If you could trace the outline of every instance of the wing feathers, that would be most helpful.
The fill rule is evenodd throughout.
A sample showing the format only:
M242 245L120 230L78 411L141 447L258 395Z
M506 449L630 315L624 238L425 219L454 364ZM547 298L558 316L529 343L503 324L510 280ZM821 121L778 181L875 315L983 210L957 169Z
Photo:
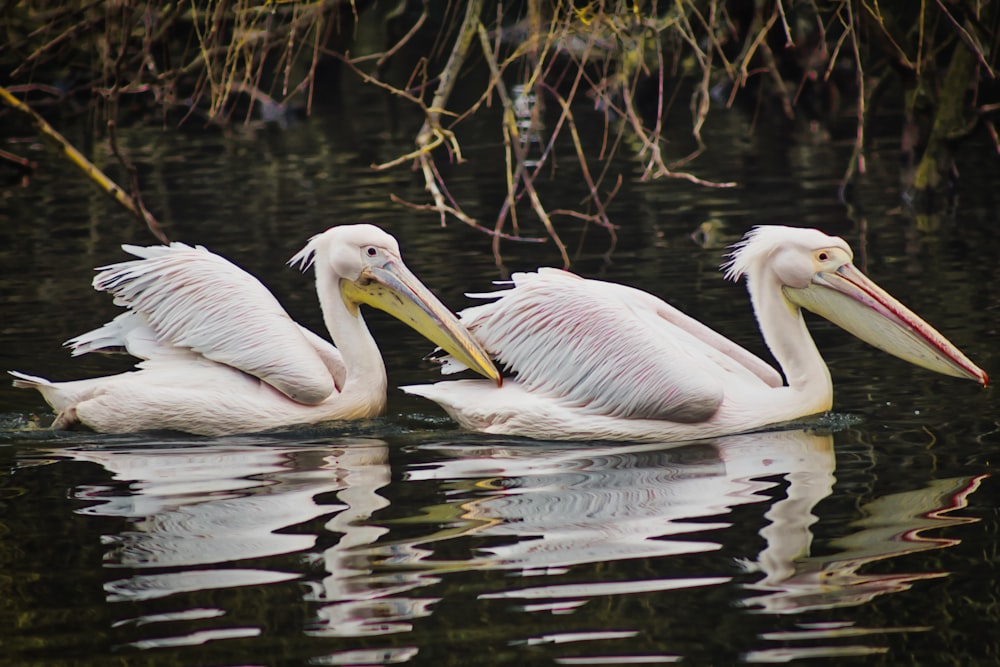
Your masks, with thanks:
M112 293L116 304L127 307L165 343L194 351L213 361L235 367L260 378L291 398L307 404L319 403L336 390L329 359L288 315L269 291L256 279L223 258L203 248L174 243L168 246L141 247L123 246L124 250L142 259L101 267L93 282L95 289ZM70 341L74 348L87 351L115 338L114 322ZM118 325L131 323L127 319Z
M711 418L722 402L726 385L736 381L754 387L781 386L782 376L760 358L654 296L631 287L582 278L559 269L541 269L536 273L514 274L514 287L481 296L498 300L463 310L462 320L506 370L514 372L528 391L544 393L581 410L612 417L654 419L693 423ZM457 364L445 361L443 372L455 372Z
M516 287L498 301L463 312L463 321L500 363L517 374L520 382L530 391L543 392L589 412L614 417L656 419L687 422L703 421L715 413L723 397L723 388L717 377L702 372L697 360L664 329L678 330L665 322L659 331L651 329L649 320L635 313L628 292L608 283L582 279L558 270L514 275Z
M668 322L688 334L693 345L704 347L702 353L726 370L749 379L753 377L772 387L783 386L783 377L773 367L752 353L699 321L648 293L629 287L616 285L619 289L628 290L640 302L645 305L649 313Z

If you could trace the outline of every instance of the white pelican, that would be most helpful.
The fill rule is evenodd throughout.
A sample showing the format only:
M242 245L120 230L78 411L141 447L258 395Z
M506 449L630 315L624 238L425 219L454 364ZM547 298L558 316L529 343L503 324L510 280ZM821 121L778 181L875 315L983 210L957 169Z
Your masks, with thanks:
M871 281L852 264L852 251L845 241L812 229L767 226L756 228L735 246L724 268L730 280L746 276L752 304L765 341L784 375L741 347L650 294L626 286L582 278L551 267L513 276L513 287L480 297L499 297L496 301L464 310L460 319L493 357L513 376L500 386L480 380L458 380L403 387L404 391L438 402L461 426L482 432L548 439L600 439L645 441L697 439L749 431L829 410L833 404L831 376L806 328L801 307L816 312L873 345L913 363L941 373L988 383L987 375L938 332ZM445 357L443 373L461 370L462 362Z
M499 380L500 376L487 355L452 314L403 264L395 238L371 225L336 226L314 237L288 262L305 270L313 264L323 317L335 346L295 323L260 282L230 262L204 248L177 243L152 247L122 246L139 259L101 267L93 282L95 289L110 292L128 311L101 327L66 342L74 356L91 351L125 351L142 360L137 370L105 377L58 383L14 371L15 386L37 389L58 414L53 428L65 428L80 423L102 432L126 432L165 428L208 436L258 431L287 425L372 417L384 411L388 379L381 355L358 309L362 302L387 311L486 376Z

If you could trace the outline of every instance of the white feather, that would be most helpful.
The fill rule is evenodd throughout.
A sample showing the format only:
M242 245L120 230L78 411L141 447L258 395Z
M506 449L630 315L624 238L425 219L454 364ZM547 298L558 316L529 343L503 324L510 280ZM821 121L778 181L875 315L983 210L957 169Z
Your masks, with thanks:
M515 288L479 295L499 300L462 310L461 320L496 358L529 391L555 397L586 412L624 418L666 419L685 422L702 421L714 413L723 397L723 384L730 374L780 386L781 376L759 358L650 294L626 286L581 278L565 271L544 268L535 273L514 274ZM448 357L442 370L445 374L461 370L461 365ZM717 362L716 372L707 374L701 360L707 357Z
M688 352L630 307L629 293L616 285L586 280L562 271L550 270L513 276L516 287L499 300L463 314L463 322L491 354L529 391L553 396L584 411L616 417L699 421L713 414L722 398L722 389L718 378L699 373ZM676 328L664 321L662 327L675 334ZM622 332L629 332L629 345L623 345Z
M144 259L101 267L93 282L95 289L113 294L116 304L129 308L130 313L138 316L115 321L69 342L74 350L89 351L102 339L115 340L115 334L148 327L159 342L191 350L213 361L236 368L260 378L294 400L308 404L319 403L337 391L323 356L316 351L315 341L306 338L301 327L291 319L273 296L257 279L223 258L203 248L174 243L169 246L146 248L123 246L125 250ZM141 358L149 358L149 354L139 348L127 350Z

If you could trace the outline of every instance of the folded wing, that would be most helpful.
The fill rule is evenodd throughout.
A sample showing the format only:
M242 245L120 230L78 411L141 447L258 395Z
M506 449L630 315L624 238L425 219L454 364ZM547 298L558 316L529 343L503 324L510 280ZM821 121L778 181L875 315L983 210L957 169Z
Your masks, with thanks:
M621 285L583 279L561 270L543 269L536 273L514 275L514 288L497 293L498 301L465 310L461 318L487 350L530 391L548 394L573 407L610 417L695 422L711 418L723 400L726 383L733 380L765 386L782 382L779 374L758 358L650 294Z

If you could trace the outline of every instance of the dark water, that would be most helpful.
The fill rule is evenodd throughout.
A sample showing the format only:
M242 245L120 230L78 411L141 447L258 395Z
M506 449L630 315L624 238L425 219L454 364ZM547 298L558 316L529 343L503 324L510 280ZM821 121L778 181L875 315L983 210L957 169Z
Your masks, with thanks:
M0 664L282 665L287 664L551 665L724 664L826 660L828 664L997 664L1000 660L1000 578L997 571L998 405L995 391L905 365L818 321L811 327L833 371L837 413L810 428L676 445L542 443L481 437L460 431L433 405L391 389L387 417L358 424L216 439L169 435L109 436L29 430L51 416L37 395L0 386ZM743 287L724 282L717 270L726 243L757 222L808 225L846 236L870 275L944 332L992 375L998 374L997 164L981 157L964 163L960 208L954 224L934 235L921 234L899 210L892 143L874 152L854 210L837 204L836 189L850 146L817 138L808 130L747 132L747 117L719 110L705 135L713 150L693 166L703 177L741 182L738 189L710 190L679 182L626 180L609 213L622 230L615 251L605 231L559 219L579 272L646 288L764 355ZM299 321L322 329L310 279L282 265L314 233L341 222L374 221L398 236L409 266L454 309L508 271L559 262L554 247L504 244L504 268L496 268L487 237L456 222L441 229L435 217L393 205L388 193L419 202L423 187L407 168L375 174L367 166L407 150L406 123L398 137L388 133L381 101L361 98L359 106L290 127L221 133L134 128L122 136L143 172L147 202L174 239L207 245L261 277ZM149 243L147 234L42 149L13 145L44 163L30 188L0 192L0 366L65 380L122 370L127 362L103 358L70 359L61 342L110 319L117 309L88 286L93 267L121 259L122 242ZM502 198L502 150L492 128L483 125L463 137L468 163L451 167L451 191L489 226ZM368 318L386 357L391 387L432 379L435 370L421 359L432 347L400 324L374 312ZM557 179L539 185L551 208L574 206L581 184L570 160L562 161ZM719 234L703 248L689 234L707 221ZM543 233L527 215L525 233Z

